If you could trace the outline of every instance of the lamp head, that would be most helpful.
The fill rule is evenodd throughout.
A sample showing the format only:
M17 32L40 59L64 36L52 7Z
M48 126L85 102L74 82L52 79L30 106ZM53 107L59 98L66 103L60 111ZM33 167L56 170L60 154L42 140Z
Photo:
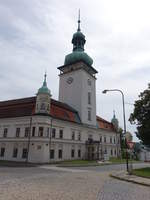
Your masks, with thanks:
M104 94L106 94L108 90L105 90L101 92Z

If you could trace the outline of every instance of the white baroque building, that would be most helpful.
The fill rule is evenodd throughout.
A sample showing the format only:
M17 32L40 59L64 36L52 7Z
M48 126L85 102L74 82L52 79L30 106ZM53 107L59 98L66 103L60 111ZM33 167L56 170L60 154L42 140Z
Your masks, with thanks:
M116 129L116 125L96 116L96 76L97 70L92 66L93 60L84 51L85 37L80 29L80 20L78 20L78 28L72 39L73 47L73 52L65 57L64 65L57 68L60 70L59 79L59 101L55 100L51 98L51 93L47 86L46 75L42 86L38 91L36 96L27 98L6 101L0 102L0 160L21 161L36 163L44 163L75 159L104 159L105 155L108 157L116 157L120 155L120 136Z

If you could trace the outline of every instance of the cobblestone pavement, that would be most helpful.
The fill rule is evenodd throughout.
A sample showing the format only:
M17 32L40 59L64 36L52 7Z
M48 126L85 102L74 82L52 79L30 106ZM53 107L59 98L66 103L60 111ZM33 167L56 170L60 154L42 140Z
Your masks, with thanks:
M33 167L27 168L5 168L1 167L0 170L0 200L125 200L130 200L134 199L139 200L150 200L150 189L147 187L131 184L133 183L127 183L116 180L109 177L109 172L101 172L81 170L73 169L75 170L63 170L52 167L52 170L50 167L40 168Z
M97 200L149 200L150 198L150 188L148 187L135 184L124 182L118 180L112 179L110 179L105 182L103 186L99 192Z

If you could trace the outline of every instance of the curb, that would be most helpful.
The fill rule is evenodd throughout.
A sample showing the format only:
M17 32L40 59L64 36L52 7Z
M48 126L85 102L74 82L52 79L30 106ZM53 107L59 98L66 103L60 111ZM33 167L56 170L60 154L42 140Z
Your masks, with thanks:
M63 165L59 164L61 165L55 165L58 167L88 167L101 166L99 164L95 164L91 165L93 164L89 165L91 164L88 165L84 164L86 165L82 164L84 165L75 164L77 165L68 165L70 164L67 165L63 164L65 165L61 164Z
M145 186L150 187L150 184L144 183L145 182L140 182L132 180L127 179L125 178L121 178L121 177L110 174L109 176L116 179L128 182L135 183L136 184Z

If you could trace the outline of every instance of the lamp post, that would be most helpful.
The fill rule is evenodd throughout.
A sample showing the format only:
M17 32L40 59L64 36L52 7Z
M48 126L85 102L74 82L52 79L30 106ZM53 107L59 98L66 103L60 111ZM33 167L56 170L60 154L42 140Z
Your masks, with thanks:
M107 89L102 92L102 93L106 94L108 92L114 92L112 91L116 92L120 92L122 96L122 100L123 110L123 114L124 128L124 137L126 133L126 127L125 112L125 106L124 99L124 95L122 91L118 89L111 89L109 90ZM126 163L127 173L129 171L128 164L128 157L127 146L127 142L125 137L126 152Z

